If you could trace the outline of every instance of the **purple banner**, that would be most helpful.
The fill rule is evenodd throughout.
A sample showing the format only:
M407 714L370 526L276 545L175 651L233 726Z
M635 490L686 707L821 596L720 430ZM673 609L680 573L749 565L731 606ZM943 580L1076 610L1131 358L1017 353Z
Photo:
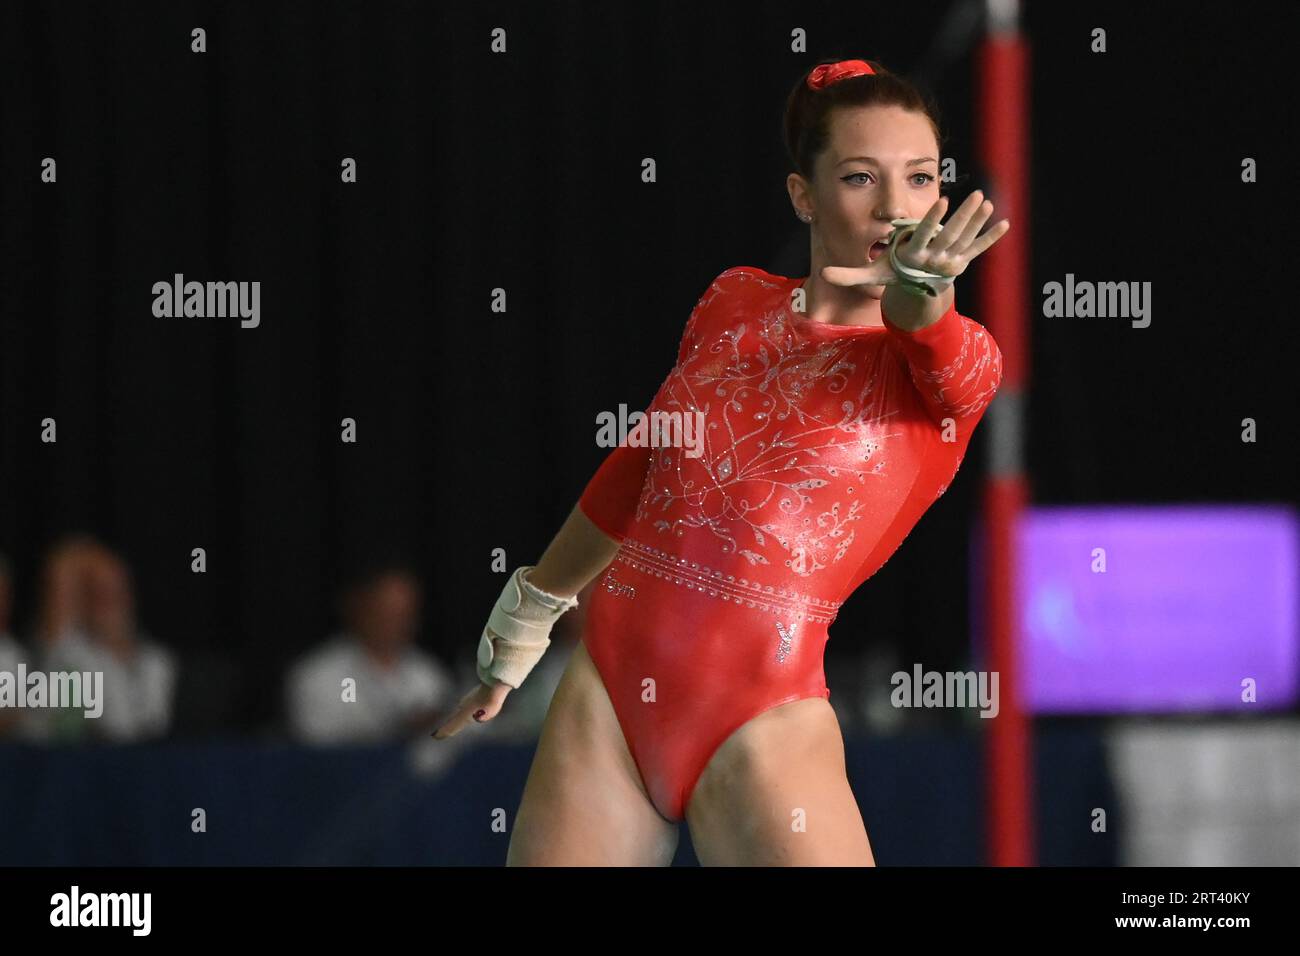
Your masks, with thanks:
M1101 506L1031 509L1022 523L1017 595L1021 618L1021 663L1026 705L1034 713L1249 711L1287 709L1296 704L1300 630L1297 594L1299 535L1295 509L1271 506Z

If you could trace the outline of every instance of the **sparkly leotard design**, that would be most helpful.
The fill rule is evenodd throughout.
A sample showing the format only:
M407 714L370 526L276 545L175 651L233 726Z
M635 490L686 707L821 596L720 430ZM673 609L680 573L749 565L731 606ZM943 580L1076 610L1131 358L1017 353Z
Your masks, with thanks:
M674 366L645 412L660 425L674 416L704 426L673 431L642 428L643 448L628 443L611 451L582 493L578 507L622 546L593 589L583 641L605 684L634 759L656 809L668 820L681 820L696 781L716 749L747 720L779 704L809 697L829 697L822 668L827 629L844 599L884 564L957 472L974 429L1001 382L1001 353L985 328L951 309L933 325L912 334L893 326L833 326L812 321L791 307L791 294L802 281L739 266L718 275L690 315Z

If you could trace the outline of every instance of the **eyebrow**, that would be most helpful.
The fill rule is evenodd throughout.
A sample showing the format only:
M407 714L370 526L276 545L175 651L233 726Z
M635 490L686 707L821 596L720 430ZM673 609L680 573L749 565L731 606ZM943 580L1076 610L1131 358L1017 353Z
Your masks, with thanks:
M837 165L842 165L846 163L858 161L879 165L880 161L872 157L866 156L859 156L857 157L850 157L840 161ZM919 165L928 162L933 162L937 163L937 160L931 157L925 157L909 160L904 166L910 166Z

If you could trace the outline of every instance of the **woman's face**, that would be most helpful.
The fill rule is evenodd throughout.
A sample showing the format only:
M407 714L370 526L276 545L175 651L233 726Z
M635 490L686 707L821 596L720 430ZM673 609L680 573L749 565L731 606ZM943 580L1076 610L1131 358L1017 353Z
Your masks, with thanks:
M883 241L892 231L891 220L898 218L921 218L939 198L939 148L927 116L892 105L842 108L832 110L829 143L816 160L813 183L794 173L788 179L788 187L797 209L812 214L814 269L827 265L856 266L875 259L884 249ZM880 298L886 286L863 286L869 295Z
M133 626L134 600L129 573L121 562L110 555L105 554L97 557L89 564L86 581L86 622L92 631L101 636L121 636Z

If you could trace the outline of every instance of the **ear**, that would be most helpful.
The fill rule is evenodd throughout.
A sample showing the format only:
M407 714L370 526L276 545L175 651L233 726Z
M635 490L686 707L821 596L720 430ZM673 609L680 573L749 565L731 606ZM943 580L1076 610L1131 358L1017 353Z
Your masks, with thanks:
M795 211L808 208L810 204L808 200L811 194L810 184L801 174L792 172L787 177L786 183L788 194Z

